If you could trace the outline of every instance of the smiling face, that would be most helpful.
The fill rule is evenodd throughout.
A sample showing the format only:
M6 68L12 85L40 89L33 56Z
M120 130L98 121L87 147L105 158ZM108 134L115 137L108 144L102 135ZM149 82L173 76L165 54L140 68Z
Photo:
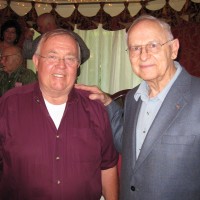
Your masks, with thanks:
M144 46L142 48L141 53L137 56L131 56L131 53L129 53L130 60L132 67L133 71L140 77L145 80L149 83L153 82L154 84L161 85L158 87L162 88L166 85L171 78L175 72L175 68L173 62L173 61L177 56L179 45L179 43L177 39L171 41L165 44L165 43L171 39L167 33L164 28L162 28L160 24L154 21L146 19L146 20L141 21L136 24L129 30L128 35L128 39L127 41L129 49L133 46L138 46L147 44L151 42L156 42L160 44L164 44L165 45L160 46L160 50L155 53L151 53L150 51L146 51Z
M49 38L42 43L40 47L39 55L35 54L33 57L33 61L36 69L38 73L38 78L41 90L44 97L48 100L49 97L54 98L58 98L63 97L66 101L66 99L74 84L76 79L77 70L79 66L78 57L78 45L76 41L69 35L55 35ZM69 58L74 59L73 62L69 62Z

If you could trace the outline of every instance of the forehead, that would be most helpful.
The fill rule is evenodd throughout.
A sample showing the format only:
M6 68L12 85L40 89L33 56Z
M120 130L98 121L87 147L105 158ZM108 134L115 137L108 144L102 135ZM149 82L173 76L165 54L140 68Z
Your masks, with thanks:
M55 35L50 37L44 41L41 47L42 47L41 49L46 51L47 50L56 50L54 51L61 49L71 49L73 52L73 50L77 50L77 44L75 40L72 36L66 34L64 35Z
M16 32L16 31L15 27L9 27L5 30L7 31L14 32Z
M146 42L154 40L159 41L165 40L167 35L165 31L161 25L158 22L150 20L144 20L139 22L132 27L131 28L128 33L128 43L130 42L137 41L142 42L140 41Z

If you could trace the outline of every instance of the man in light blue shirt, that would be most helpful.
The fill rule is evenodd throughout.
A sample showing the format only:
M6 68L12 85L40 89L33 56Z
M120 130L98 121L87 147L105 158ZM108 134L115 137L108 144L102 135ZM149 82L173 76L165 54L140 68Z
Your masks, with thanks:
M148 84L146 81L142 81L142 82L139 87L134 96L135 100L138 101L140 97L142 101L142 102L136 128L136 158L137 156L137 159L148 131L153 121L163 102L166 96L174 82L176 80L182 69L182 68L178 62L175 62L175 66L177 69L173 77L161 92L155 97L149 98L148 93L149 87L148 89Z
M131 65L134 73L144 80L139 86L130 90L126 96L124 110L122 111L110 97L96 88L89 88L85 86L76 86L82 89L88 90L92 92L90 99L100 99L107 108L112 126L114 142L116 148L122 155L122 161L120 187L120 200L200 200L200 194L200 125L199 121L200 117L200 79L192 76L177 62L173 61L177 58L179 47L179 41L173 37L170 27L167 23L152 16L144 15L135 20L128 31L127 43Z

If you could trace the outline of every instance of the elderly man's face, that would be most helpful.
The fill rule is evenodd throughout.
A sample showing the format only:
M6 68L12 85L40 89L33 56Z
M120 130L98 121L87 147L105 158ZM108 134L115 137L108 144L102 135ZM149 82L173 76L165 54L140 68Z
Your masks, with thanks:
M3 66L3 70L8 73L9 73L9 74L13 72L19 67L20 67L21 63L20 55L19 52L17 52L15 48L10 47L5 49L4 50L1 56L1 63Z
M164 31L159 24L148 20L140 22L133 27L129 32L128 39L128 45L129 49L132 47L137 51L137 47L142 45L141 52L137 55L131 55L131 51L129 50L129 54L132 67L133 71L140 77L145 80L151 82L164 85L168 82L175 71L175 69L173 65L173 61L177 56L179 45L178 40L169 41L169 39ZM144 45L154 42L165 45L160 45L159 52L150 52Z
M58 97L62 95L67 95L72 88L76 79L77 68L79 67L78 56L78 47L76 41L68 35L56 36L50 38L45 41L41 47L40 55L34 55L33 59L36 69L38 72L38 78L42 92L53 96Z

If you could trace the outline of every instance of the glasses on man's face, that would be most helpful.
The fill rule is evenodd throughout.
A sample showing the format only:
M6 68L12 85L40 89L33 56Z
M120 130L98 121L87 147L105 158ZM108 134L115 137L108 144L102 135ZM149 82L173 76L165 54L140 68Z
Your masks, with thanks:
M143 45L130 46L126 51L128 51L130 56L133 57L139 57L137 56L141 55L143 48L144 47L147 53L157 53L161 51L162 46L168 43L169 42L173 41L173 39L171 40L169 40L164 43L161 44L158 42L153 41L148 43L149 44Z
M38 56L46 60L47 63L52 64L57 64L61 61L59 60L63 60L65 64L65 65L74 66L79 63L79 60L77 58L70 56L66 56L63 58L61 58L55 55L42 56L42 55L37 54Z
M6 61L9 57L13 56L18 55L20 54L12 54L8 55L0 55L0 60L1 60L5 59Z

